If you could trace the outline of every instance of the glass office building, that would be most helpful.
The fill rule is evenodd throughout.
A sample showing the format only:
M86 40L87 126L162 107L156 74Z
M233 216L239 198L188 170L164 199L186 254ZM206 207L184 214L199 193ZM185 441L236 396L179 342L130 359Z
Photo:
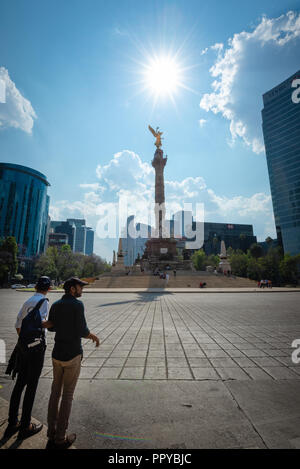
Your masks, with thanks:
M47 187L50 185L45 176L41 173L33 169L20 165L5 163L0 163L0 237L15 236L19 249L19 255L30 258L44 251L45 245L48 219L49 201L49 197L47 194Z
M264 107L262 111L263 130L274 213L278 242L284 247L284 252L293 255L300 254L300 98L300 70L282 83L264 94L263 99Z
M92 255L94 247L94 232L91 228L86 226L86 221L83 219L68 219L65 221L50 221L50 233L61 234L67 234L67 244L69 244L73 252L81 253L87 255Z

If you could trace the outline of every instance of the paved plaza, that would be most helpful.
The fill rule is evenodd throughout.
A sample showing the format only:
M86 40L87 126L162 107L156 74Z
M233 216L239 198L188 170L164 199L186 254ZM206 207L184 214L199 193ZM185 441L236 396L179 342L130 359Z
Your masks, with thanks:
M265 293L168 294L152 293L84 293L83 298L88 325L91 331L99 336L102 345L96 349L91 341L83 341L84 356L72 412L72 430L79 432L78 447L121 448L273 447L300 447L300 366L292 362L292 342L300 337L299 293ZM16 340L14 324L18 308L31 294L4 290L0 294L1 299L0 314L0 338L6 341L8 358ZM39 386L33 415L46 424L47 406L52 378L51 355L54 334L49 332L45 364ZM13 383L4 373L5 365L1 366L0 396L8 400ZM61 296L52 292L49 297L51 303ZM113 435L123 435L124 439L114 439Z

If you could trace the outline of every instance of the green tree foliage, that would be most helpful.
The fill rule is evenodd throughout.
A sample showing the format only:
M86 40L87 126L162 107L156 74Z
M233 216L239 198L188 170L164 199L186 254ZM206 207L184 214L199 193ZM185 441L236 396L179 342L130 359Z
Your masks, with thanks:
M263 250L261 246L259 244L255 243L253 243L250 248L250 255L256 259L261 258L263 254Z
M95 255L87 256L80 253L73 253L69 245L66 245L58 250L56 247L49 247L46 252L46 253L40 256L35 263L34 271L36 276L46 275L57 282L63 281L70 277L75 276L82 278L83 277L94 277L109 269L108 264L100 257Z
M0 241L0 283L2 284L10 280L10 278L14 276L17 272L18 265L17 258L18 247L14 236L8 236Z
M249 257L251 258L248 258L247 271L247 277L253 280L260 280L262 276L262 269L259 260L253 257Z
M285 254L283 259L280 262L279 266L279 270L280 276L283 282L286 283L297 284L297 278L298 270L300 263L300 255L294 256L289 255L291 254Z
M202 249L197 251L193 254L191 259L196 270L200 271L201 270L205 270L206 262L206 257L205 253Z
M247 277L247 273L248 263L249 258L246 254L239 250L235 251L237 252L231 254L230 258L231 270L233 274L242 277Z
M210 265L211 266L218 268L218 267L220 260L219 256L217 255L212 254L208 256L207 257L205 253L202 249L197 251L192 255L191 259L196 270L205 270L206 266Z
M214 267L218 269L219 264L220 260L219 256L214 254L210 254L212 255L207 256L206 263L206 265L209 265Z

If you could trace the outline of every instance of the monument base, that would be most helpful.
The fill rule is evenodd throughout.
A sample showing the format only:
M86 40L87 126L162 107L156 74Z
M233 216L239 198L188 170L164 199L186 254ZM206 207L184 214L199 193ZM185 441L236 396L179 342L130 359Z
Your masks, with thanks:
M176 246L177 246L177 241L173 238L152 238L146 242L146 247L141 266L146 270L154 272L156 270L164 271L171 270L192 270L192 262L189 260L181 260L178 258Z

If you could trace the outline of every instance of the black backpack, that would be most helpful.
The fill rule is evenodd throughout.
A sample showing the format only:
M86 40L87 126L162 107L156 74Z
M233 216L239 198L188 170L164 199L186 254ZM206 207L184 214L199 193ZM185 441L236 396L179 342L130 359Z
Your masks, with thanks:
M45 335L42 326L42 322L39 310L44 301L50 301L46 298L42 298L33 308L22 321L21 329L20 331L18 343L20 349L23 353L40 352L45 350Z

